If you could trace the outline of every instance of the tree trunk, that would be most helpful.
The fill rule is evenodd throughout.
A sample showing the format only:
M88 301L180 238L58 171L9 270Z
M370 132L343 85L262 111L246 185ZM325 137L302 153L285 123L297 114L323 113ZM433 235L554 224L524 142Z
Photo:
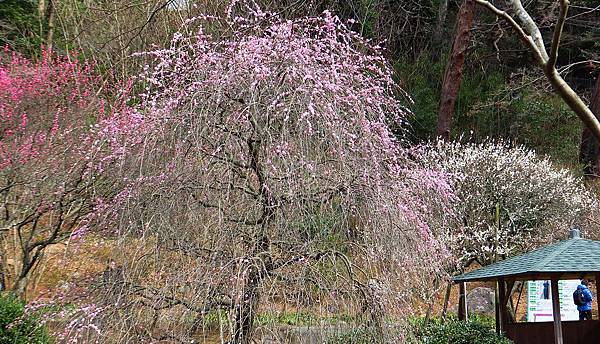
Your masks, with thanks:
M26 277L19 277L17 281L14 285L12 291L12 293L20 299L22 300L26 300L26 294L28 282L28 276L24 276Z
M438 10L437 21L432 41L432 47L433 49L431 55L433 63L437 63L440 57L441 45L443 35L446 21L448 5L448 0L441 0Z
M424 318L424 324L427 325L432 313L433 309L434 302L436 301L438 292L435 292L430 299L428 303L428 307ZM437 290L439 286L440 282L439 278L435 278L433 285L433 290Z
M38 4L37 11L38 11L37 15L39 27L39 33L40 37L44 37L44 25L46 14L46 1L44 0L38 0Z
M469 43L472 23L474 16L476 3L472 0L464 0L461 6L457 19L455 34L452 50L447 63L440 98L438 114L437 135L445 140L449 140L450 134L457 96L460 86L465 58L466 51Z
M242 298L236 306L235 313L235 327L231 344L248 344L252 342L252 333L254 326L254 321L260 296L258 290L260 277L256 270L256 267L251 267L247 278L247 282L244 288Z
M584 126L582 133L579 160L583 165L583 170L584 174L587 178L594 179L600 177L600 147L597 139L593 135L588 126ZM600 119L600 74L596 80L590 103L590 109L597 118Z
M36 266L43 257L43 249L41 249L32 254L28 247L24 247L22 252L21 265L21 269L19 273L15 276L15 280L11 290L12 293L17 296L23 300L26 300L27 289L29 285L29 281L32 271L35 270Z
M11 290L12 293L17 296L22 300L26 300L26 295L27 289L29 282L30 273L32 270L35 262L30 262L26 255L22 260L22 265L20 273L16 277L15 275L15 280Z
M254 327L254 322L260 299L260 291L261 283L265 277L272 271L273 264L269 255L262 261L265 265L259 266L256 262L261 256L264 257L269 247L269 239L262 233L257 241L253 254L254 259L250 260L241 297L235 306L235 319L234 332L230 344L248 344L252 343L252 339ZM263 233L266 227L266 222L263 225Z
M46 5L46 1L44 0L38 0L38 17L41 19L45 17Z
M6 284L5 267L6 269L5 263L5 259L4 255L0 255L0 292L2 292L6 290Z
M55 16L54 2L58 0L48 0L48 2L46 10L46 21L48 28L47 27L46 40L46 47L48 51L52 51L53 46L54 26L54 14Z
M447 285L443 306L442 315L441 314L442 321L446 321L445 320L447 314L448 306L450 300L450 296L452 288L452 283L450 280Z

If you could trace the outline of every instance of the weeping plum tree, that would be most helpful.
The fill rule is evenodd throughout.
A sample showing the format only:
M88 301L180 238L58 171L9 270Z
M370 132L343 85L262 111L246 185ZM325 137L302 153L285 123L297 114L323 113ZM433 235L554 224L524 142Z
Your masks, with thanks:
M117 250L116 267L106 273L107 293L101 298L110 304L104 322L108 340L123 342L147 339L190 340L209 319L218 320L221 337L233 343L248 343L257 336L255 319L260 311L304 309L322 316L344 313L363 320L373 328L384 329L383 314L408 310L413 294L430 283L410 281L408 276L430 276L439 272L436 262L444 260L444 251L430 235L429 225L451 195L442 176L418 168L410 162L392 130L401 131L406 111L394 95L403 92L395 83L379 48L348 29L339 19L326 12L322 16L285 21L244 1L230 8L228 22L234 29L230 36L216 40L201 28L202 20L192 21L174 38L169 48L147 53L156 58L156 66L148 69L139 82L146 86L139 110L144 123L137 135L144 143L123 162L121 201L108 208L114 212L122 249Z
M568 229L577 224L582 224L594 208L596 203L592 195L586 191L581 180L573 176L568 170L554 167L548 159L539 157L532 151L520 146L512 147L506 142L487 142L480 144L470 144L458 142L446 143L439 141L424 148L420 157L425 167L442 171L448 174L456 194L455 213L459 220L454 228L448 227L449 233L438 233L440 239L452 248L459 270L463 269L471 262L476 261L482 265L490 264L496 260L555 240L564 239ZM499 217L495 214L498 207Z

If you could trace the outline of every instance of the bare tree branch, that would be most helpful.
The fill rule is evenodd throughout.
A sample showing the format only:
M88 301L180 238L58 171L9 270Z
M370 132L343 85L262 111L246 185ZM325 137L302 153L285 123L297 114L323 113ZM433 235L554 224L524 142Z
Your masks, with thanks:
M514 19L505 11L499 9L492 4L488 1L484 0L474 0L479 4L486 8L496 15L506 20L510 25L517 33L519 37L525 44L534 54L537 61L541 64L546 63L543 55L534 41Z
M549 59L546 65L546 69L552 69L556 68L556 63L558 55L558 50L565 21L566 21L569 3L569 0L560 0L560 12L557 21L552 41L551 50L550 54Z
M596 139L600 141L600 122L589 108L579 96L565 81L560 75L556 68L556 63L562 30L566 19L569 1L567 0L561 0L561 9L554 33L552 42L551 55L548 56L541 34L538 27L524 8L520 0L511 0L507 2L521 22L519 25L508 13L499 9L488 1L484 0L474 0L479 4L486 8L496 15L502 17L514 28L520 38L534 54L547 79L566 104L574 111L587 128L588 127Z

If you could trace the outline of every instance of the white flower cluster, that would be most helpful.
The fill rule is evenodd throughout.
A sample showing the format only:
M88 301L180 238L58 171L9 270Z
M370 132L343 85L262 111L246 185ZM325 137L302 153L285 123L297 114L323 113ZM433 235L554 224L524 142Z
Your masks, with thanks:
M506 256L523 251L554 240L564 239L569 228L582 222L595 205L595 199L585 188L581 179L574 177L568 170L555 167L548 159L537 156L534 151L521 146L513 146L507 142L485 142L480 144L456 142L445 143L440 141L421 147L420 161L425 167L447 173L453 186L457 199L455 206L456 221L448 228L437 233L452 249L460 269L474 260L484 265Z

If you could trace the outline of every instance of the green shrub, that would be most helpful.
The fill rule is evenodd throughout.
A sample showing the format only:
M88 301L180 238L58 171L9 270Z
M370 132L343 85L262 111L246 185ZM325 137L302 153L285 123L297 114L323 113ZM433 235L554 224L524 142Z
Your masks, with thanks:
M489 138L499 138L527 146L541 155L547 155L555 161L569 166L576 167L582 127L581 122L559 96L554 93L540 90L538 76L525 76L520 80L511 80L507 70L501 66L491 66L484 71L466 65L457 98L451 134L453 138L464 136L474 142L481 142ZM408 138L416 144L435 138L440 95L446 62L444 57L435 63L431 62L429 53L425 52L412 62L407 59L397 61L394 66L396 74L414 101L409 107L413 113L408 119L412 131Z
M435 137L441 88L446 66L446 58L444 55L437 63L432 63L430 59L430 52L425 52L413 62L408 63L402 60L397 61L394 66L398 77L409 92L414 103L408 106L413 113L409 118L411 133L409 139L416 143L429 140ZM473 119L471 115L474 107L483 102L487 102L489 97L494 94L506 84L501 69L491 69L484 72L466 67L457 97L452 132L452 137L457 137L472 130L479 130L471 126Z
M423 319L417 319L412 324L410 338L408 343L415 344L509 344L513 343L508 339L495 333L494 327L494 322L486 319L477 318L467 321L460 321L455 318L450 318L444 322L435 319L431 320L425 325Z
M53 343L45 326L39 323L39 320L34 316L29 315L24 313L24 304L16 298L11 296L0 296L0 344L42 344Z
M293 312L289 313L277 314L270 312L265 312L258 315L256 320L258 324L263 325L276 325L274 324L285 325L297 326L308 325L313 324L318 322L318 318L314 315L310 313L306 312Z

